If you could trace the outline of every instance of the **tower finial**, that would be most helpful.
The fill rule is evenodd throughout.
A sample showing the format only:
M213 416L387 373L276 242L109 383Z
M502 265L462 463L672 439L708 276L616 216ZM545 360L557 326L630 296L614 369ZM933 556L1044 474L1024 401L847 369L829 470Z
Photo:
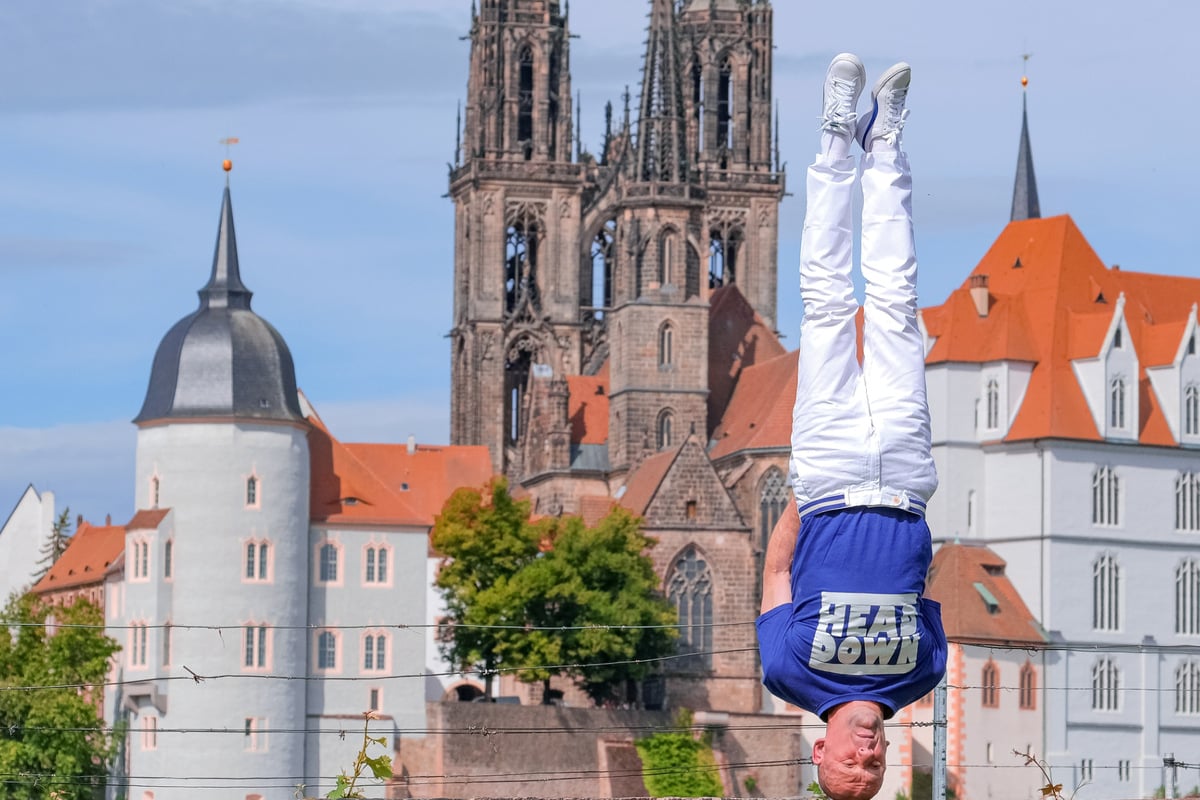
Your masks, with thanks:
M226 175L226 186L229 187L229 174L233 168L233 163L229 156L231 146L238 144L240 140L236 137L227 137L220 140L219 143L225 146L226 158L223 160L222 167Z
M1024 73L1021 80L1023 89L1022 102L1022 124L1016 174L1015 178L1010 221L1015 221L1041 218L1028 126L1027 97L1028 76ZM1022 53L1023 65L1026 73L1031 53Z

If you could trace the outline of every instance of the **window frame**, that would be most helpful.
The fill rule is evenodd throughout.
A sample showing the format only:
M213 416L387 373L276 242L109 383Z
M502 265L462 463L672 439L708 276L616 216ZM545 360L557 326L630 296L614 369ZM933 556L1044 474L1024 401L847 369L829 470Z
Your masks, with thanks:
M329 587L339 587L343 585L345 572L344 546L336 539L326 536L321 539L316 543L314 557L315 570L314 580L317 585ZM326 548L332 548L329 552L333 552L333 562L334 576L331 580L326 578Z
M271 627L262 622L250 621L242 624L243 638L241 657L241 670L245 672L260 673L270 671L272 662L272 640Z
M341 636L339 631L327 628L317 629L314 639L314 657L313 662L315 671L324 674L340 674L342 658ZM326 656L332 654L332 666L325 663Z

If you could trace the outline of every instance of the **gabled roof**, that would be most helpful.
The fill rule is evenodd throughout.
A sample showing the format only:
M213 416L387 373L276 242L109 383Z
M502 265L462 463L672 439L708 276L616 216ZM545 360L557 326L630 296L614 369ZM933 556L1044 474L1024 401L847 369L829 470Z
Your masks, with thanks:
M948 640L962 644L1014 643L1036 645L1048 641L1045 633L1005 573L1006 562L987 547L955 543L944 545L935 553L927 579L926 596L941 603L943 623Z
M681 447L658 453L642 461L627 477L624 491L618 498L619 504L633 513L643 517L649 505L671 466L679 454Z
M709 455L715 460L740 450L790 447L792 411L795 402L798 359L799 351L794 351L754 365L743 370L723 418L713 434L713 445Z
M42 594L85 585L102 582L107 568L123 552L125 540L126 526L114 525L94 526L85 521L81 523L64 552L33 588L34 593Z
M629 474L624 491L618 499L619 504L643 518L647 529L674 529L699 527L727 529L744 527L744 522L698 436L690 435L677 447L648 458Z
M345 444L336 439L314 412L307 417L312 426L309 436L311 468L310 512L312 521L327 523L430 527L449 495L459 486L481 486L491 475L491 460L485 446L438 446L414 445L411 453L406 444Z
M922 312L927 333L935 339L926 363L1016 361L1035 363L1026 393L1004 441L1050 437L1092 440L1102 439L1071 364L1072 360L1099 357L1122 295L1125 299L1124 316L1140 364L1141 410L1139 440L1142 444L1171 445L1175 443L1145 375L1145 366L1169 363L1177 351L1192 305L1200 299L1200 279L1127 272L1104 265L1068 215L1009 223L965 282L940 306ZM989 297L987 315L981 317L971 297L972 285L985 281Z

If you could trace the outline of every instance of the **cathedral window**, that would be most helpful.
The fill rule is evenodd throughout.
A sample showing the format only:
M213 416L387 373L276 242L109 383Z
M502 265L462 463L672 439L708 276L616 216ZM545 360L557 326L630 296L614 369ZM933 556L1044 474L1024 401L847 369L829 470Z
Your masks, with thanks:
M1180 664L1176 671L1175 678L1175 713L1179 714L1194 715L1200 714L1200 663L1194 660L1187 660Z
M717 135L718 145L721 151L721 164L722 168L728 167L727 154L733 150L734 141L733 132L733 112L735 100L734 95L733 65L727 56L720 64L718 76L717 97Z
M533 364L533 355L537 345L531 338L523 337L509 347L505 367L505 429L508 444L515 445L520 442L525 430L526 406L525 400L529 379Z
M1020 670L1019 685L1019 708L1025 710L1036 710L1036 671L1031 662L1027 661Z
M668 598L677 609L679 622L678 645L680 652L694 656L693 665L708 669L712 666L713 601L712 596L713 579L710 568L694 546L690 546L676 558L666 584Z
M1103 658L1093 666L1091 681L1091 707L1095 710L1116 711L1119 707L1120 677L1116 664L1109 658Z
M518 104L517 140L524 153L525 160L529 160L532 156L534 96L534 60L532 47L526 45L520 49L518 56Z
M387 663L387 636L382 633L375 634L369 633L363 638L363 671L385 671Z
M246 625L244 629L243 667L247 669L256 670L266 669L268 662L268 628L263 625Z
M1124 377L1117 377L1110 382L1110 427L1119 430L1124 430L1126 426L1126 383Z
M1105 466L1097 469L1093 474L1092 483L1092 524L1102 526L1118 526L1120 519L1120 480L1113 468Z
M1200 635L1200 561L1194 558L1188 558L1181 562L1176 570L1175 589L1175 621L1174 630L1176 634L1193 636Z
M676 237L674 232L668 231L660 238L660 250L659 283L663 286L675 284L675 261L677 256Z
M1192 384L1185 389L1184 398L1184 434L1190 436L1200 436L1200 386Z
M586 305L590 305L593 317L597 319L603 318L605 312L613 307L614 260L614 245L616 230L616 220L609 220L600 228L592 242L591 253L590 300ZM585 283L585 288L590 283Z
M691 68L692 90L692 106L696 131L697 152L701 152L705 149L704 104L704 91L703 68L701 61L698 57L693 63Z
M332 671L337 669L338 636L335 632L326 630L319 633L317 639L317 666L319 670Z
M340 583L339 567L340 553L340 548L335 542L325 541L319 546L318 570L318 578L321 583Z
M999 672L998 667L994 661L990 660L983 666L981 681L981 690L982 706L989 708L999 708Z
M657 446L659 450L664 450L670 448L673 444L673 434L674 414L669 410L665 410L660 413L657 423Z
M659 328L658 345L658 365L660 369L667 369L673 366L674 362L674 330L672 325L668 321Z
M790 495L784 473L778 467L771 467L765 474L760 485L759 500L759 540L760 552L765 554L772 531L790 501Z
M997 380L993 378L988 381L986 389L986 402L987 428L990 430L997 430L1000 426L1000 399L999 384Z
M1200 474L1189 472L1178 476L1175 483L1175 529L1179 531L1200 531Z
M255 476L251 476L246 479L245 496L245 505L249 508L256 508L260 507L259 496L259 479Z
M709 287L715 288L736 283L738 260L743 241L743 233L739 226L721 225L711 229L710 234L709 269Z
M390 550L386 545L368 545L365 551L365 569L364 580L365 584L385 585L389 583L389 570Z
M1093 564L1093 629L1097 631L1118 631L1120 627L1120 600L1121 588L1120 569L1115 556L1109 552L1098 557Z

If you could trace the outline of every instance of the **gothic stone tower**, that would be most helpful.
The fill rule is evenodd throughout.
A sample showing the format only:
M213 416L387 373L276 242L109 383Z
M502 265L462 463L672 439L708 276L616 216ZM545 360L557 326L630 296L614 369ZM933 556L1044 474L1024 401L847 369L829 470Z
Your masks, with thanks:
M630 120L628 97L624 121L613 129L611 108L602 151L596 158L578 148L571 122L568 18L556 0L484 0L472 21L468 95L460 149L449 181L456 212L451 437L453 444L488 444L495 468L517 483L551 475L570 480L582 467L571 448L567 377L608 370L609 416L607 459L588 461L586 471L621 475L653 452L680 444L691 431L705 438L715 423L708 401L709 292L718 287L735 284L769 327L776 319L778 205L784 190L771 128L771 7L765 0L653 0L637 120Z

